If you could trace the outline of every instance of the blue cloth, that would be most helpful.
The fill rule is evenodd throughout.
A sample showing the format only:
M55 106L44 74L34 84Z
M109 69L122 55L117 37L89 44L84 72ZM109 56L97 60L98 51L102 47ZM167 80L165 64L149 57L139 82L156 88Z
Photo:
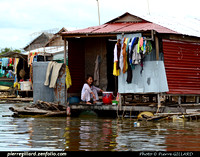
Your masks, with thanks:
M2 58L2 66L7 68L8 66L8 60L9 62L8 58Z

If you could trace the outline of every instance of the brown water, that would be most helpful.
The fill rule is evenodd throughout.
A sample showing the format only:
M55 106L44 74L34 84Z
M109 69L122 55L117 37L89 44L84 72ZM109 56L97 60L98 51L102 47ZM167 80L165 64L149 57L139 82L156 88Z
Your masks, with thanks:
M66 117L58 118L22 118L2 117L2 115L10 115L13 113L7 109L11 106L15 106L12 104L0 104L0 151L60 151L64 150L69 151L142 151L200 151L200 121L172 122L173 121L151 122L141 122L139 127L133 127L134 120L128 119L121 120L108 118L89 117L85 118L81 117L77 118Z

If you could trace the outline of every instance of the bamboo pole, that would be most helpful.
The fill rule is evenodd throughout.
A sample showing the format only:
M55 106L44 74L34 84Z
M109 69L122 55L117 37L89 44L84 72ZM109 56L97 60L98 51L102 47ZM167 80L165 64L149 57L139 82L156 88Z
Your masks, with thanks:
M98 13L98 14L99 26L100 24L100 12L99 5L99 1L97 0Z

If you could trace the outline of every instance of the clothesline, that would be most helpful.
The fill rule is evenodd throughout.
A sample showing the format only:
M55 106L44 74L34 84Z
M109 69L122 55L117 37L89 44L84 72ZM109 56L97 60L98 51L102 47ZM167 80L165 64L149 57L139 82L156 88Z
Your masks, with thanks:
M143 67L143 63L145 55L147 55L151 53L152 49L152 45L150 40L145 40L148 38L144 37L135 37L129 38L123 37L121 41L121 39L118 39L117 43L115 44L114 51L114 58L113 75L115 76L119 76L121 72L122 73L126 73L127 71L127 83L131 83L132 79L132 70L134 70L136 65L140 64L142 68L141 71L142 73Z

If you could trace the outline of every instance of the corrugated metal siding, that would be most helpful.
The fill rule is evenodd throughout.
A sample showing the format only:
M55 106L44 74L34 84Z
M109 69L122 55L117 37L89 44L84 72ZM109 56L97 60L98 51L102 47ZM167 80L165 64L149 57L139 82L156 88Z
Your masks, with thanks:
M72 86L69 88L68 93L80 93L83 85L85 81L85 52L84 54L85 49L84 44L84 40L78 39L72 39L68 41L68 64L72 81Z
M66 81L65 83L66 77L66 68L64 64L63 64L59 72L58 79L57 77L56 87L54 89L54 102L55 102L61 105L66 105L65 103L65 101L66 103L65 98L68 96L67 95L67 93L66 93L65 92L65 85ZM65 97L65 93L66 94L66 97Z
M49 62L33 62L33 90L34 88L33 95L33 100L35 104L37 100L40 100L48 102L55 102L60 104L61 105L65 105L65 99L64 95L65 85L65 75L66 77L65 68L64 64L59 72L58 78L56 84L56 88L49 88L48 86L44 86L44 84L46 77L46 73L47 67ZM50 78L49 76L49 82L50 80L51 76Z
M196 43L186 42L171 40L165 40L167 39L163 40L164 63L165 65L169 90L168 94L200 94L200 44Z
M35 104L37 100L40 100L48 102L54 102L54 92L53 88L49 88L48 86L44 86L44 84L46 77L46 73L47 67L49 62L33 62L33 100Z

